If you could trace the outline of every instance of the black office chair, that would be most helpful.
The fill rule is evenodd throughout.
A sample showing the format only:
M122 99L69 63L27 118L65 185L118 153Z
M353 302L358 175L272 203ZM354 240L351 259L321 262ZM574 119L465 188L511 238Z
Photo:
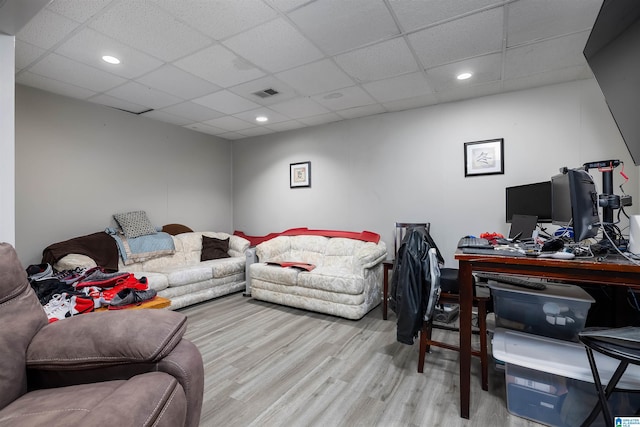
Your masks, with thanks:
M598 397L598 402L581 426L590 426L601 411L606 425L613 425L613 420L608 403L608 399L615 390L618 383L629 364L640 365L640 327L626 327L617 329L595 330L585 330L579 334L579 339L585 346L586 351ZM619 365L609 381L604 388L597 368L593 350L620 361Z

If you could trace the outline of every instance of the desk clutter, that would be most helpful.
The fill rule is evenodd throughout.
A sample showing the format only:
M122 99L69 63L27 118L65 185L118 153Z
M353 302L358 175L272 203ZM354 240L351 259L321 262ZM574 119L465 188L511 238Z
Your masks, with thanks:
M493 276L477 272L480 280L486 280L493 297L496 328L493 336L492 349L497 368L504 368L508 411L512 414L551 426L564 427L581 426L599 400L585 349L578 339L585 326L588 311L595 300L579 286L552 282L547 282L542 290L508 283L510 276L497 274ZM613 416L634 416L640 405L640 393L627 393L616 391L609 400ZM603 384L609 383L619 362L605 355L595 353L596 361ZM629 366L617 387L624 390L640 390L640 366ZM602 419L598 417L593 425L601 425Z

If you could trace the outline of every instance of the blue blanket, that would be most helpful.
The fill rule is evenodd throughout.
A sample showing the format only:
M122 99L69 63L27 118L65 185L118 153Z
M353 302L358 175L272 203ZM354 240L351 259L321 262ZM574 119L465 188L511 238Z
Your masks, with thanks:
M116 241L119 253L124 265L129 265L138 262L142 262L151 259L175 253L175 248L172 236L167 233L162 232L158 232L154 234L142 236L134 238L127 238L123 235L117 233L114 229L108 228L105 231L113 237Z

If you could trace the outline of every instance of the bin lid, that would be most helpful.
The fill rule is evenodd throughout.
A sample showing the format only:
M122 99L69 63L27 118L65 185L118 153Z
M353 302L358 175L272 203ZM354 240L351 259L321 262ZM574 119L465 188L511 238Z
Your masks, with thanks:
M583 344L569 341L564 341L496 327L492 342L493 356L500 361L543 372L592 383L594 382L587 357L585 348ZM597 367L603 384L607 384L618 365L620 361L594 351ZM630 364L618 384L616 388L627 389L640 389L640 366Z
M489 280L488 285L492 290L511 292L548 298L555 298L572 300L592 303L596 302L592 296L579 286L562 283L554 283L550 282L545 284L547 288L540 290L527 288L520 286Z

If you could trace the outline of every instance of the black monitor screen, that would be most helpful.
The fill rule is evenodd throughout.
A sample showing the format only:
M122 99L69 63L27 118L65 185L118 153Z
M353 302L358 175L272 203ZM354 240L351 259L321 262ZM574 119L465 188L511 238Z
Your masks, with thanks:
M552 223L561 226L569 226L572 220L571 199L569 185L569 178L568 174L560 174L552 177L551 181L552 205Z
M512 222L513 214L519 215L538 216L538 222L552 222L552 208L551 185L549 181L509 187L506 188L506 223Z
M578 242L588 238L595 237L598 233L600 222L598 211L598 197L595 185L591 176L585 170L568 170L570 190L574 235L574 240Z
M573 169L563 174L552 177L552 211L553 223L562 226L572 226L574 233L574 241L578 242L597 235L600 222L598 212L598 197L595 185L590 175L585 170Z

